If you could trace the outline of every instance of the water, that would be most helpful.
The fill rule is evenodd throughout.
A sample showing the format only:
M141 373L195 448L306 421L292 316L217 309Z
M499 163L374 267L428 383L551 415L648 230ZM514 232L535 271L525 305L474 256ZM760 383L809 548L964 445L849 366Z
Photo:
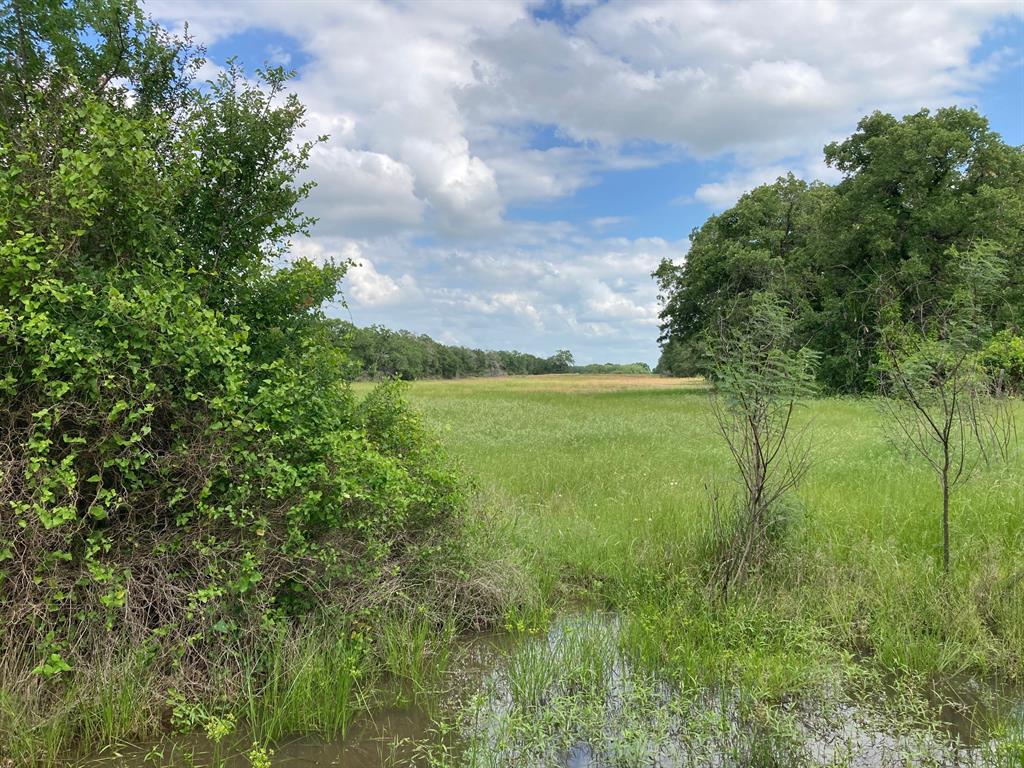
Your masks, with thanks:
M784 702L755 700L729 688L684 691L660 678L632 668L621 646L616 616L584 612L563 617L543 636L482 635L463 639L447 693L431 700L381 710L357 719L340 741L304 735L275 744L272 765L359 768L418 766L609 768L616 765L667 768L766 765L884 768L907 765L986 766L995 764L996 747L981 724L1016 717L1024 723L1021 697L972 679L947 680L924 697L890 693L855 703L829 689ZM212 765L211 745L201 736L110 751L82 764L112 768L140 768ZM231 747L225 747L221 764L230 768L249 766L246 739L238 737Z

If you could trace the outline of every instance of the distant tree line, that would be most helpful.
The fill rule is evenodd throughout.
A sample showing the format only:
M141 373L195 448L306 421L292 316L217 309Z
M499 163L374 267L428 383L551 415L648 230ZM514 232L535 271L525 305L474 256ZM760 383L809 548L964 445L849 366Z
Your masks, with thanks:
M645 362L635 362L637 363L619 364L614 363L592 364L573 367L573 372L583 374L650 374L652 371L651 367Z
M839 184L808 183L790 174L744 195L732 208L712 217L691 233L689 254L678 262L664 260L655 273L664 307L661 317L662 356L655 371L678 376L708 372L707 338L715 335L715 325L764 290L780 298L794 315L796 342L821 354L816 378L829 391L861 392L878 390L884 325L897 321L925 328L954 298L970 292L984 320L974 341L979 359L1018 390L1024 380L1024 182L1024 149L1006 144L981 114L969 109L947 108L931 113L927 109L900 119L878 112L863 119L852 137L825 147L824 162L844 175ZM965 265L981 258L998 277L999 290L979 295L966 276L976 273ZM935 327L929 332L943 337L946 331Z
M546 358L518 351L486 350L443 344L424 334L418 334L405 330L395 331L379 325L360 327L346 321L334 320L330 322L331 334L336 344L346 352L350 362L350 375L356 378L399 378L405 380L432 378L455 378L476 376L529 375L572 372L574 362L572 352L562 349Z
M548 358L517 351L487 350L444 344L425 334L417 334L407 330L392 330L380 325L360 327L344 320L329 320L328 324L336 345L345 351L349 364L349 375L354 378L397 378L405 380L432 378L454 378L478 376L531 375L560 373L603 374L651 374L651 368L646 362L592 364L576 366L571 351L559 350Z

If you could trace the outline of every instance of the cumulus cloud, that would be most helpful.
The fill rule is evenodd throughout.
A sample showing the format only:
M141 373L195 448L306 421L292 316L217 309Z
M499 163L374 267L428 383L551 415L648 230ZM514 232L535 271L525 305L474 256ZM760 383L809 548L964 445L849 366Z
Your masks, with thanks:
M326 251L347 254L365 266L351 271L344 284L349 316L358 324L382 323L392 327L404 327L455 343L488 348L515 348L545 356L568 345L582 362L643 359L652 362L657 357L656 338L657 308L656 289L649 275L662 258L680 258L687 244L654 238L591 239L572 230L559 235L553 227L543 249L533 246L534 232L529 228L511 232L503 244L417 245L403 238L378 238L362 241L331 241Z
M822 144L850 133L858 117L875 108L901 113L970 99L987 79L1021 59L1013 39L984 59L976 55L983 37L1010 16L1024 17L1020 0L879 3L826 1L799 3L759 0L667 2L562 0L560 19L539 19L536 2L454 3L441 1L324 3L307 0L243 3L152 0L146 10L174 27L188 20L195 38L208 45L249 30L275 30L294 44L264 47L276 62L301 62L294 88L309 109L306 137L331 134L310 156L310 175L319 182L306 207L320 219L313 241L296 245L296 254L352 257L362 265L351 270L345 288L356 322L384 322L484 346L528 347L537 353L571 345L582 359L654 358L657 305L649 273L663 256L679 257L686 244L644 237L635 218L605 209L553 216L544 208L603 181L608 172L647 168L682 158L713 158L718 177L693 181L683 198L717 210L729 206L741 193L790 169L807 178L830 178L819 157ZM515 209L524 205L542 213L532 220ZM606 236L630 230L630 239Z
M360 258L348 272L346 283L348 292L355 301L364 307L374 307L393 304L398 301L414 299L417 293L415 280L408 274L401 275L397 280L388 275L378 272L372 261L366 258Z
M546 200L571 195L621 159L620 146L639 139L677 147L699 156L732 153L748 175L793 156L811 156L831 135L848 131L858 116L875 107L899 111L946 103L968 94L1015 54L1005 49L980 62L971 58L983 35L1001 17L1024 14L1018 1L889 3L737 1L562 3L564 24L533 17L530 3L273 2L225 4L156 1L147 5L156 16L179 24L187 18L200 41L212 42L250 28L273 28L293 37L308 59L295 86L312 111L310 135L329 130L332 142L312 157L312 173L323 183L311 203L333 234L425 229L451 235L496 231L510 202ZM539 148L530 144L530 126L549 125L578 144ZM696 194L695 199L723 200L735 180L727 179ZM290 53L272 45L273 59L287 61Z
M716 211L722 210L732 205L743 194L760 185L773 182L779 177L786 174L789 168L776 165L775 166L757 167L731 173L721 180L700 185L694 193L692 198L683 198L677 202L685 203L694 200L701 202Z
M989 71L985 63L972 63L971 53L997 17L1023 13L1017 2L871 3L783 3L760 0L726 3L696 0L684 3L609 2L596 7L567 32L552 24L527 18L476 43L479 77L463 98L467 110L483 121L538 120L556 124L574 138L612 144L639 138L680 145L701 156L728 152L754 154L762 161L800 153L838 127L847 128L863 111L877 107L905 110L947 102L972 90Z
M472 57L465 43L475 35L498 29L526 12L516 4L380 3L327 3L290 1L273 3L150 2L146 7L158 18L179 23L187 19L193 34L207 44L249 29L269 28L291 36L310 59L293 86L313 112L309 135L315 135L325 127L339 127L324 151L311 157L311 172L325 187L311 201L316 208L330 207L340 226L351 222L356 230L380 225L379 211L393 209L392 228L411 228L421 224L420 210L429 211L432 224L443 231L476 231L499 224L503 207L492 168L469 146L466 123L453 98L456 90L472 82ZM369 184L374 195L368 210L355 201L322 201L351 180L355 188ZM371 158L376 168L366 167Z
M317 190L307 207L310 213L319 218L318 234L346 234L355 236L390 232L396 228L415 227L422 223L426 205L415 193L415 177L411 168L385 154L329 145L316 147L311 154L312 177L317 180Z

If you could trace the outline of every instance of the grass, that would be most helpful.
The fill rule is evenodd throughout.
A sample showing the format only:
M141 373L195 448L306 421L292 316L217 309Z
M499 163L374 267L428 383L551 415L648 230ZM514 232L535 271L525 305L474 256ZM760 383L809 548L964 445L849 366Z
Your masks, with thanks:
M0 668L0 768L35 765L47 768L71 765L142 765L190 767L236 765L252 747L273 744L296 734L317 734L325 739L344 741L354 718L369 711L412 704L431 706L437 701L455 648L453 623L444 621L440 627L425 615L396 614L379 616L372 626L355 629L346 617L321 616L298 628L271 634L261 644L247 650L240 663L222 664L211 658L208 673L218 681L209 688L221 693L213 697L169 689L140 650L112 653L108 662L71 678L70 685L56 693L35 681L9 680Z
M149 732L152 726L151 693L155 684L144 653L138 650L113 649L107 659L98 662L86 675L78 675L60 694L59 699L36 678L26 679L5 664L0 668L0 766L34 764L49 766L62 765L62 758L80 741L98 745L113 743L126 733Z
M633 676L632 696L668 683L681 699L648 697L648 706L632 705L645 722L625 724L622 702L612 708L602 695L579 696L565 681L564 651L528 643L512 656L503 674L512 701L543 702L538 711L482 705L493 716L477 733L503 734L500 742L472 743L470 752L480 765L543 764L557 748L571 749L573 733L592 723L586 743L617 765L614 749L631 747L650 762L649 741L673 728L672 707L698 707L686 717L720 719L727 702L710 708L701 695L739 696L759 737L751 742L704 726L707 738L696 752L718 749L737 765L802 764L806 745L777 704L798 697L817 706L814 717L826 717L836 698L855 702L880 725L900 724L892 754L930 754L942 746L933 739L941 714L932 695L967 679L997 680L997 688L1019 689L1024 679L1024 456L1018 445L1009 463L984 468L954 496L952 521L953 566L948 577L941 572L941 493L933 475L886 443L880 410L870 399L828 398L806 404L796 418L811 425L814 463L805 483L786 501L787 531L776 555L726 607L710 599L705 584L711 521L707 502L710 487L728 492L735 471L711 421L706 392L697 382L638 376L554 376L413 383L409 396L480 485L483 497L510 521L508 549L525 554L544 599L533 616L562 612L584 602L616 611L618 651L601 669L627 664ZM999 766L1024 760L1013 722L985 725L1011 733L1000 738ZM516 617L508 623L517 628L539 623Z
M838 702L848 702L872 729L887 729L896 756L942 748L935 689L955 693L959 680L993 680L1012 691L1024 678L1024 450L1006 464L986 469L956 493L952 507L952 573L941 574L940 490L931 474L905 460L884 440L880 412L870 400L825 399L807 404L797 418L811 422L815 460L804 485L786 501L787 527L777 553L725 606L711 598L705 582L713 524L707 503L709 487L728 491L734 475L729 456L715 433L701 382L628 375L570 375L413 383L408 395L479 487L480 516L468 528L472 558L492 566L461 574L466 605L480 596L512 595L501 623L518 642L456 713L434 710L436 696L458 672L454 626L466 626L465 605L449 606L458 620L398 611L358 627L326 619L252 653L251 673L223 684L236 693L229 701L178 700L176 716L199 732L234 731L213 743L172 742L158 764L205 764L202 756L272 742L301 731L343 740L355 715L375 707L413 704L437 714L440 737L419 744L417 765L528 766L592 754L611 765L647 765L658 756L651 745L672 744L677 765L815 765L847 759L810 752L806 736L816 728L827 734L851 715ZM0 669L0 728L8 755L55 767L76 743L80 749L159 734L166 706L151 695L162 686L138 652L122 654L54 701ZM999 736L989 757L999 766L1024 766L1020 713L989 724Z
M376 642L385 671L395 683L396 704L413 702L431 705L451 664L455 628L450 622L439 628L424 616L409 616L405 615L381 623Z
M241 694L237 698L243 705L238 715L248 724L254 737L261 742L275 740L292 733L313 732L342 738L350 721L363 707L360 694L362 684L372 685L373 668L368 658L366 645L357 637L346 637L344 633L329 632L319 627L310 632L284 638L255 654L248 667L264 666L263 674L251 674L243 677Z
M948 579L941 574L940 491L931 473L904 458L884 439L880 413L870 400L830 398L810 403L798 416L813 423L814 463L805 483L789 501L789 529L785 546L769 570L748 587L742 615L718 620L753 622L750 639L800 654L807 635L831 643L835 649L871 658L886 670L926 675L995 671L1008 677L1020 677L1024 634L1024 453L1018 450L1010 463L986 469L956 493L952 521L953 569ZM694 382L639 376L552 376L414 383L409 396L444 436L448 447L479 480L486 496L502 501L516 520L510 544L535 556L535 570L548 576L548 591L598 600L609 606L658 613L684 602L700 580L708 532L707 485L728 488L734 474L729 457L713 429L705 391ZM691 621L685 635L714 638L723 632L716 623L695 634ZM798 643L775 626L799 627ZM665 626L659 633L667 640L682 633Z

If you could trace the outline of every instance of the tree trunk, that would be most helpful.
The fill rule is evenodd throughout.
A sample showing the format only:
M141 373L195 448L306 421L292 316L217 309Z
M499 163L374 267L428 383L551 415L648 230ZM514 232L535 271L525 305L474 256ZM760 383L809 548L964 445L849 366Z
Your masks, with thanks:
M949 535L949 488L948 477L944 474L942 479L943 501L943 563L944 573L948 574L950 558Z

